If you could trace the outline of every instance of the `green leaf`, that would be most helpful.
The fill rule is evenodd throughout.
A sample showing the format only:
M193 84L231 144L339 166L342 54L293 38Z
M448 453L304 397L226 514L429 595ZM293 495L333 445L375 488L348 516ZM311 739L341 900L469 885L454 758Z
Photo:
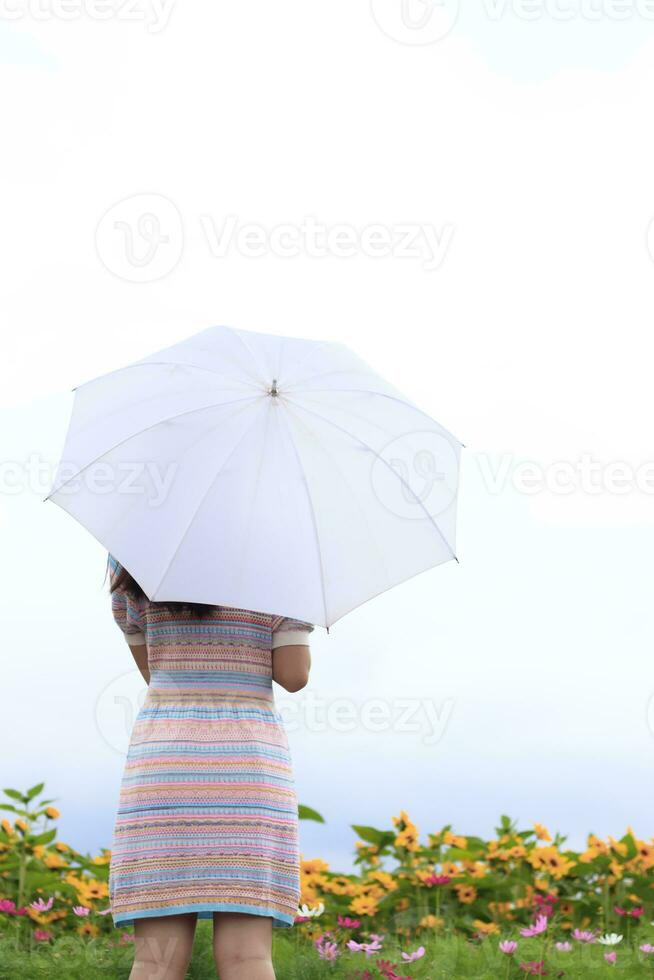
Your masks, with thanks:
M40 845L50 843L56 837L57 831L56 829L53 829L34 836L30 838L30 842L34 845Z
M8 788L4 788L3 791L6 795L13 799L15 799L21 802L24 802L24 797L21 793L16 790Z
M388 831L381 831L369 826L355 825L350 825L356 834L364 841L373 844L380 850L393 842L395 838L395 833Z
M311 820L316 822L325 823L324 817L316 810L301 804L298 807L298 816L300 820Z
M27 790L27 799L30 800L42 792L45 784L42 782L38 784Z

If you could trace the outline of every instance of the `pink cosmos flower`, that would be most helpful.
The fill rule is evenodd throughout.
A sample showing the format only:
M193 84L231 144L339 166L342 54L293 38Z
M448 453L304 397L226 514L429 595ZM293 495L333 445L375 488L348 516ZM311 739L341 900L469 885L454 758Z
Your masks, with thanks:
M367 943L366 942L358 943L353 940L349 940L347 944L347 948L354 952L358 952L361 951L365 953L367 958L380 951L382 947L380 942L375 940Z
M75 915L79 917L85 917L89 915L90 909L84 906L75 906L72 910Z
M613 952L609 952L604 954L604 958L607 963L615 964L617 959L617 954L614 950Z
M33 933L34 939L39 942L44 942L49 940L52 938L52 934L46 930L36 929Z
M594 943L596 940L595 935L592 931L582 930L576 928L572 933L572 938L579 942L586 943Z
M360 920L354 919L348 917L344 917L339 915L337 921L339 926L345 928L354 929L358 929L361 925Z
M127 944L135 941L135 936L132 934L126 932L121 935L120 940L120 944Z
M423 878L423 883L429 887L434 887L445 886L451 882L451 877L447 875L442 875L432 874L424 879Z
M425 948L421 945L417 950L411 953L407 953L403 952L401 954L402 959L406 962L412 962L420 958L425 955Z
M531 926L520 929L520 934L525 938L531 938L541 934L547 929L548 923L548 918L544 915L539 915L536 920Z
M506 955L511 956L517 951L518 947L518 943L515 941L508 940L504 940L499 943L499 947L500 951Z
M30 907L35 911L40 912L45 912L51 909L53 905L54 899L53 897L50 897L46 903L43 898L39 897L38 899L30 903Z
M320 958L327 961L334 962L340 954L336 942L325 942L317 947Z
M654 945L647 943L639 947L640 951L646 954L654 954Z
M400 975L395 972L396 966L389 961L377 960L376 965L383 978L386 980L413 980L409 977ZM369 971L365 971L361 976L362 980L372 980L372 975Z
M0 899L0 913L11 914L15 913L16 908L15 904L12 900L8 899Z
M644 907L635 907L629 910L627 910L617 905L613 907L615 912L619 916L625 916L635 918L640 918L644 913Z
M531 961L529 962L521 963L519 968L529 975L546 976L545 966L544 961Z
M552 905L556 904L559 900L557 896L549 892L545 897L539 894L534 895L534 903L540 906L547 905Z
M548 919L553 915L554 907L559 900L555 895L549 894L542 896L538 894L534 896L534 902L537 907L536 917L539 915L545 915Z
M557 951L565 953L572 951L572 944L566 941L562 942L556 942L555 947Z

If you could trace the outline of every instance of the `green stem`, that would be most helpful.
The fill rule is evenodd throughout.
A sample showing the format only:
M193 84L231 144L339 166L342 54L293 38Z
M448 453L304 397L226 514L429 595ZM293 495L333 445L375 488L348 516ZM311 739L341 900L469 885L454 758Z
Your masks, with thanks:
M26 868L27 859L25 843L25 838L23 835L20 848L18 883L17 900L17 908L20 909L23 904L25 886Z

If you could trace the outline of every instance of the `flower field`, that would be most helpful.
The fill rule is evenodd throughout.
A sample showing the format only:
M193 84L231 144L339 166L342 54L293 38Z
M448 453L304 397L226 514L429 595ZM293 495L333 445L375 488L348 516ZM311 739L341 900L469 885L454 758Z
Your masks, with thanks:
M302 859L302 899L294 930L275 930L275 956L279 978L335 976L353 980L528 976L605 977L617 972L629 977L654 977L654 843L641 840L629 829L620 839L589 837L584 851L566 849L564 838L539 825L521 830L504 816L492 840L459 835L447 827L422 835L403 810L385 830L356 825L356 873L341 874L319 859ZM93 975L88 958L93 956L97 975L128 976L133 934L114 928L108 906L109 850L90 856L57 839L56 823L59 813L50 800L42 800L43 783L24 793L7 789L0 832L0 975L71 977ZM191 976L213 976L207 923L200 923ZM302 806L301 817L321 820L318 814Z

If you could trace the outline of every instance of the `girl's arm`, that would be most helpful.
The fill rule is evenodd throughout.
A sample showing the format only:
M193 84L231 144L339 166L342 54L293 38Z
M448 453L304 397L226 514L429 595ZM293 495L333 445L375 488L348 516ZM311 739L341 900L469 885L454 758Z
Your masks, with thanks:
M130 644L130 649L137 667L147 684L150 682L150 673L148 667L148 658L147 647L145 643L139 644Z
M308 681L311 663L310 647L305 644L290 644L275 647L272 652L272 675L274 680L289 692L294 693L305 687Z

